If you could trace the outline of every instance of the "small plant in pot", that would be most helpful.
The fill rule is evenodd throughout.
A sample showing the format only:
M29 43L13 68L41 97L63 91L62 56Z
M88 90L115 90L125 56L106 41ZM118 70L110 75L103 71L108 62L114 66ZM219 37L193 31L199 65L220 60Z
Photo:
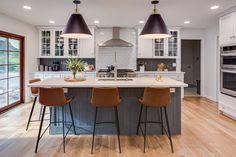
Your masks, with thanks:
M72 72L73 78L75 81L76 79L76 74L79 72L83 72L85 68L85 64L84 61L80 60L82 59L74 58L68 58L65 64L66 64L66 67Z

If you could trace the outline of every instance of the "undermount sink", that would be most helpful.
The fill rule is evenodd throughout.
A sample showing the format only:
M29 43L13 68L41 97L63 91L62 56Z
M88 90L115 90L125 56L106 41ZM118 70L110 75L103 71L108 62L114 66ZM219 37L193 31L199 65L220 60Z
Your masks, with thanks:
M110 78L99 78L98 81L133 81L133 79L129 78L116 78L118 79Z

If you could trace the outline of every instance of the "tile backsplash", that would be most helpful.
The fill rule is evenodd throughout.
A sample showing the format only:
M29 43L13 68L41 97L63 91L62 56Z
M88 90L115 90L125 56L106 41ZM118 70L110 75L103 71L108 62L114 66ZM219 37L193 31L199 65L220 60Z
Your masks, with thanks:
M44 66L48 66L52 67L54 62L59 62L60 64L60 71L66 71L68 70L65 65L64 63L65 63L67 59L65 58L40 58L39 64ZM89 64L93 64L95 67L95 59L93 58L83 58L82 60L88 63Z
M157 64L163 63L168 67L166 68L170 71L176 71L176 59L137 59L137 70L139 70L139 68L138 64L140 64L140 63L145 65L145 71L157 71Z

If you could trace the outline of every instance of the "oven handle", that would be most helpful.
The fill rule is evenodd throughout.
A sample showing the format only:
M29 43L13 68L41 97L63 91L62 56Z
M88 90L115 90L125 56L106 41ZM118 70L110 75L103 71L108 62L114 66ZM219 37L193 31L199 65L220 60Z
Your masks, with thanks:
M234 70L222 69L221 68L221 72L233 73L236 74L236 69Z
M227 53L223 52L222 51L221 56L236 56L236 52L231 52Z

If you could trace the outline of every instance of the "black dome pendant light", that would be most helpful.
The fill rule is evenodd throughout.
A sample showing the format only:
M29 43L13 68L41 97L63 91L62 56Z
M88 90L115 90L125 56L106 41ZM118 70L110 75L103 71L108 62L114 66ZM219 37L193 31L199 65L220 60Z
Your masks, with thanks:
M82 16L79 12L78 10L78 6L81 2L78 0L74 0L73 2L76 6L75 13L72 14L69 19L61 35L61 37L70 38L87 38L92 37L92 35L87 25Z
M154 39L166 38L171 37L171 35L168 28L165 23L161 16L157 11L156 6L159 2L160 1L155 0L151 2L154 6L154 13L150 15L140 35L141 38Z

